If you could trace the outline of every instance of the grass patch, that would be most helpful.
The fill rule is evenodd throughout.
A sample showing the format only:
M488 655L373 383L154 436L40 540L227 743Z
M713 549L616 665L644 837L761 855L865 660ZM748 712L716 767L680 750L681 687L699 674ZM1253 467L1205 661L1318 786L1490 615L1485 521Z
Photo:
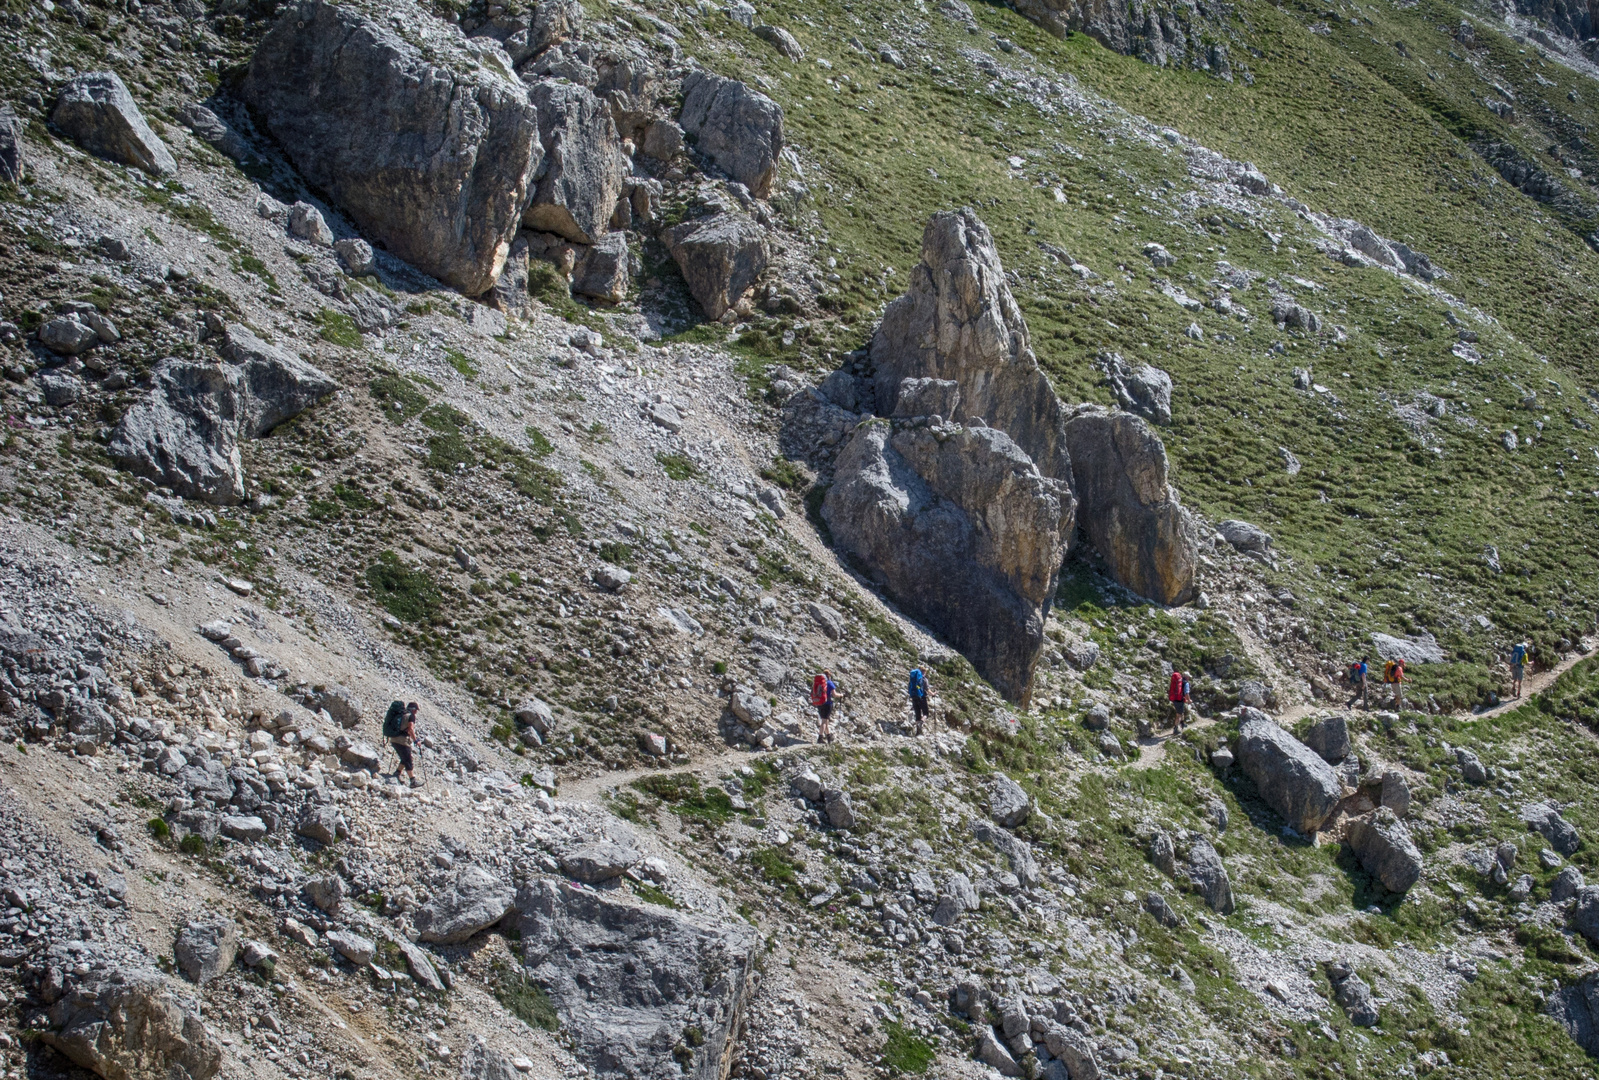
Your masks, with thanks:
M884 1026L887 1036L882 1053L882 1064L893 1072L918 1074L926 1072L935 1059L936 1053L928 1042L903 1025L889 1020Z
M423 570L406 567L393 551L385 550L379 554L378 561L366 569L365 579L379 605L396 618L406 622L418 623L431 619L441 608L443 599L441 590L430 574Z
M370 381L369 390L374 399L384 406L383 414L391 423L401 423L421 414L428 406L429 400L412 381L392 372L384 372Z
M656 459L669 479L677 481L687 481L695 479L701 475L701 470L689 457L680 453L657 453Z
M552 1033L560 1029L560 1021L553 1002L541 987L527 979L525 973L512 971L502 963L496 973L497 977L493 984L493 994L502 1006L529 1026Z
M324 307L315 318L319 336L324 340L332 344L349 348L359 347L362 342L362 335L354 320L349 316Z
M529 447L529 453L538 458L543 458L553 452L554 446L547 437L536 427L530 425L524 428Z
M473 382L477 377L478 373L477 369L463 352L453 349L447 349L444 354L446 362L464 378Z
M669 894L657 887L646 882L633 882L632 889L635 895L645 902L672 909L676 909L680 906Z
M729 795L719 787L702 788L697 778L688 772L647 776L634 781L631 786L636 790L665 804L681 817L723 823L733 817L735 812Z

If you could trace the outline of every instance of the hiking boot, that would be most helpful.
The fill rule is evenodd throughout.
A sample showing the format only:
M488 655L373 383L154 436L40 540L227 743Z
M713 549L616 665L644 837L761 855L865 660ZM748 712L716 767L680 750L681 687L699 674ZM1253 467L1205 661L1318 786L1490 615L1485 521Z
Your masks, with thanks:
M424 785L422 781L414 776L410 778L409 784L411 788L418 788Z

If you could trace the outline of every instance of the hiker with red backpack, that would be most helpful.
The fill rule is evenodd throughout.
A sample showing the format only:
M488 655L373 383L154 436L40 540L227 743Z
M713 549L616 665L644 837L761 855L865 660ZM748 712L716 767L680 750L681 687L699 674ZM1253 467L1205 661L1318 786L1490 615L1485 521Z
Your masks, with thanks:
M818 711L819 724L818 743L823 743L836 741L832 733L830 724L836 690L836 686L829 670L825 670L814 677L811 693L811 703Z
M1173 735L1180 734L1182 732L1191 695L1191 681L1185 672L1174 669L1171 675L1168 690L1168 699L1172 705L1174 713L1173 722Z

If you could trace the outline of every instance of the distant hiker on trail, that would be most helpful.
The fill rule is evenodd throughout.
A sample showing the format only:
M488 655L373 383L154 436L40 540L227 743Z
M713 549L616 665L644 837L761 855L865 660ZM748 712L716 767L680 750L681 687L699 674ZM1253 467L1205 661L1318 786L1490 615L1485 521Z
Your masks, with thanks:
M1393 687L1394 703L1396 710L1403 710L1403 683L1405 680L1404 661L1401 657L1387 662L1384 669L1383 681Z
M811 695L811 703L818 711L819 724L818 743L835 742L830 723L836 690L836 686L829 670L825 670L814 677Z
M1168 690L1168 699L1173 708L1173 735L1182 733L1191 696L1191 681L1188 675L1178 670L1174 670L1171 675Z
M394 774L394 779L398 782L402 772L408 774L410 784L413 788L419 785L414 773L414 765L412 748L415 737L415 721L419 707L415 702L404 705L398 701L392 701L384 718L383 735L397 753L400 763Z
M1346 706L1353 706L1356 700L1360 701L1362 708L1369 708L1368 690L1369 656L1363 656L1359 661L1349 665L1347 676L1354 693Z
M916 735L921 736L924 731L924 723L928 716L928 705L930 694L929 682L921 668L915 668L910 673L907 691L914 714Z
M1527 657L1530 651L1529 645L1524 642L1519 642L1512 647L1510 661L1512 680L1512 696L1519 699L1522 695L1524 674Z

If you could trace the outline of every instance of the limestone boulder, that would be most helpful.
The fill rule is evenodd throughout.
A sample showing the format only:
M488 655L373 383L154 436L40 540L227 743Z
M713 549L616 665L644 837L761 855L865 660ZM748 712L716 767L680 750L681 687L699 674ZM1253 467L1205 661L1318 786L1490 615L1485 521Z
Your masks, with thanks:
M718 911L688 912L642 903L623 891L601 892L544 879L528 881L516 894L515 917L528 978L545 989L556 1009L574 1054L596 1075L653 1077L670 1074L698 1080L719 1080L744 1008L759 937L746 923ZM700 1032L691 1046L682 1035L691 1026Z
M107 447L108 454L122 466L188 498L220 505L236 504L244 495L244 479L239 447L240 374L229 365L170 358L160 362L151 376L151 391L123 414Z
M1239 763L1267 803L1301 834L1309 835L1320 829L1337 805L1342 795L1341 782L1331 766L1266 715L1252 709L1244 709L1235 752Z
M1086 538L1104 558L1112 577L1136 593L1165 605L1186 603L1197 593L1198 529L1168 481L1168 461L1163 444L1148 423L1134 414L1092 406L1081 407L1064 425L1075 490L1078 500L1077 520Z
M705 71L694 71L683 80L683 104L678 123L693 140L695 146L733 180L745 185L758 200L769 197L784 146L783 111L775 101L741 82Z
M79 981L48 1009L48 1026L39 1032L40 1039L79 1066L109 1080L139 1080L144 1077L181 1077L187 1080L211 1080L220 1070L224 1050L196 1010L173 991L163 977L149 970L114 969L101 977Z
M527 228L556 234L575 243L594 244L608 231L610 219L621 194L625 173L625 160L608 106L587 87L563 81L539 81L529 95L537 109L543 156L540 178L523 220Z
M879 420L858 427L838 457L834 481L821 507L836 544L860 560L902 606L946 637L1008 700L1029 702L1047 604L1053 596L1067 540L1059 528L1071 495L1065 484L1045 477L1005 433L994 428L897 426Z
M1543 836L1553 850L1564 856L1571 856L1581 847L1581 839L1575 826L1561 815L1552 804L1544 802L1529 804L1521 808L1520 815L1528 829Z
M1350 822L1346 837L1362 867L1379 879L1390 892L1404 893L1419 879L1423 866L1422 855L1413 842L1405 825L1392 810L1382 806L1373 813Z
M1169 427L1172 417L1171 408L1172 380L1169 374L1148 364L1130 365L1118 354L1110 354L1105 363L1108 378L1119 405L1123 409L1137 414L1155 424Z
M482 867L471 865L460 869L452 880L417 910L413 918L419 941L438 944L458 944L500 921L511 910L516 890Z
M736 305L755 284L767 267L769 255L766 233L753 219L737 212L725 211L708 217L685 222L664 231L662 239L678 266L693 296L710 319L719 319Z
M220 505L236 504L244 495L244 480L239 448L240 441L261 436L333 392L338 384L317 368L284 351L263 342L243 327L229 327L222 349L231 362L219 364L173 358L160 361L151 377L151 391L126 411L107 446L109 456L128 469L186 497Z
M188 924L177 936L174 947L177 966L191 981L202 985L224 974L232 965L239 947L238 926L227 918Z
M26 175L27 152L24 141L25 125L8 104L0 104L0 182L15 184L22 182Z
M51 123L90 153L160 177L176 172L176 163L166 145L149 127L127 87L115 72L92 72L71 79L62 87L51 115Z
M1032 351L1025 321L1006 282L999 255L987 228L970 209L935 213L924 230L920 262L911 272L908 292L888 305L870 346L877 411L882 415L895 415L904 379L929 379L954 382L958 389L959 420L977 417L986 425L1004 431L1033 461L1041 475L1070 484L1073 478L1065 440L1066 413ZM1071 517L1062 517L1062 531L1070 533Z
M1549 997L1545 1008L1548 1015L1562 1025L1576 1044L1593 1057L1599 1057L1599 971L1593 971L1582 978L1555 990Z
M629 249L625 235L621 233L610 233L601 237L592 245L583 248L575 261L570 287L574 294L609 303L618 303L626 298L630 284Z
M1343 761L1352 752L1346 717L1341 713L1334 713L1318 719L1307 728L1303 741L1324 760L1331 764Z
M362 234L398 257L468 295L479 295L494 285L529 202L544 155L537 108L515 74L470 49L457 30L407 0L385 5L383 22L326 0L302 0L288 5L258 45L239 92L303 176L356 224Z

